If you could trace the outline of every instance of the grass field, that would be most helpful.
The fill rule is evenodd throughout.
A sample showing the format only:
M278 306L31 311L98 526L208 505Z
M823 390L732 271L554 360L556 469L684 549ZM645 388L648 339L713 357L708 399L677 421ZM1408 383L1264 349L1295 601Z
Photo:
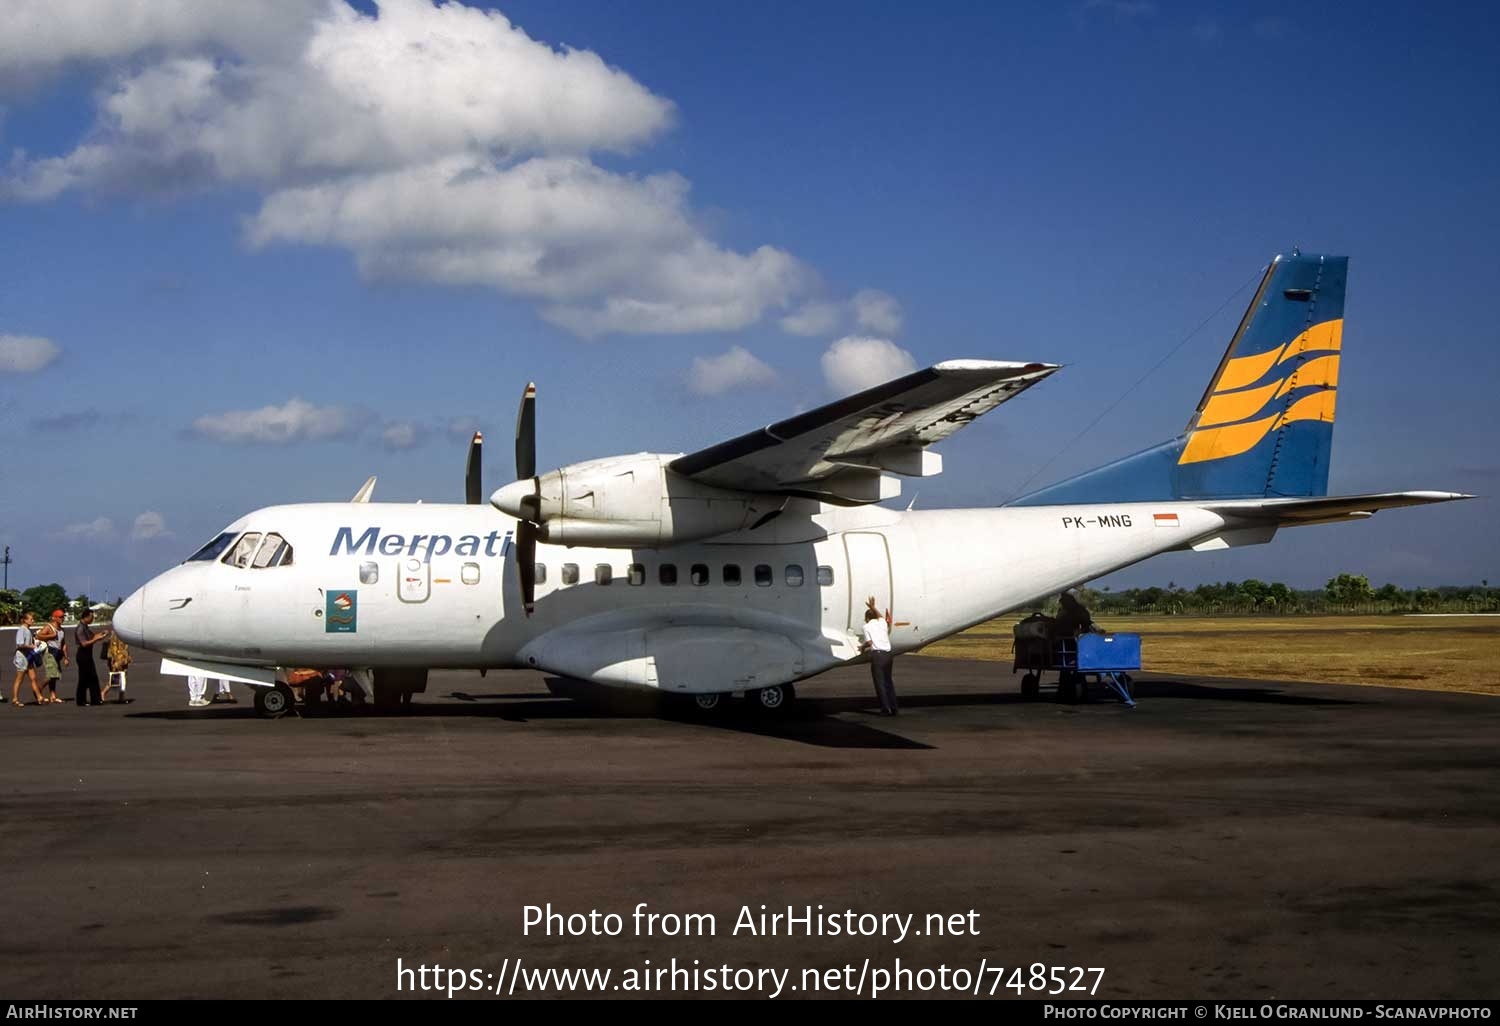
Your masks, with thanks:
M1110 617L1101 624L1112 631L1133 631L1142 634L1144 670L1153 673L1376 685L1500 695L1500 616L1421 616L1371 616L1199 618L1195 617ZM1011 627L1022 617L1016 614L978 626L923 650L923 654L1011 662Z

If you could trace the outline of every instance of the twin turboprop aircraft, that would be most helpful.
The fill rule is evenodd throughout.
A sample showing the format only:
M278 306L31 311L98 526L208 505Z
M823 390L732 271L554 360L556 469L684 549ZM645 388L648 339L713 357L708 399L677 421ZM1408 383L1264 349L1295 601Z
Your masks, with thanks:
M950 360L695 453L614 456L536 474L534 386L527 386L516 428L516 480L480 502L478 438L471 452L465 505L370 503L371 479L351 503L272 506L241 517L186 561L150 581L115 611L114 628L126 641L164 654L163 672L223 677L255 686L259 711L274 717L289 708L292 693L276 680L278 667L352 668L384 704L424 691L428 668L530 668L569 678L688 696L706 711L737 692L767 711L788 706L796 682L861 658L858 639L868 598L896 612L893 648L904 653L1162 552L1211 550L1269 542L1280 528L1367 518L1380 509L1466 498L1453 492L1405 492L1329 497L1327 485L1341 350L1347 258L1294 253L1271 262L1185 432L1166 443L996 508L896 511L877 504L900 494L899 477L937 475L943 462L930 447L1058 370L1054 364Z

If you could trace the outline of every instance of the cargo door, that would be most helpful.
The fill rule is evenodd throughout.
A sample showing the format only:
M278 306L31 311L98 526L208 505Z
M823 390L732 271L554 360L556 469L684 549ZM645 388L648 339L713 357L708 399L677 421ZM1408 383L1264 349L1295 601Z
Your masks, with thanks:
M859 634L862 630L867 600L873 596L880 611L895 607L889 553L886 540L882 534L870 532L852 532L843 535L848 565L846 577L849 583L847 626L852 633Z

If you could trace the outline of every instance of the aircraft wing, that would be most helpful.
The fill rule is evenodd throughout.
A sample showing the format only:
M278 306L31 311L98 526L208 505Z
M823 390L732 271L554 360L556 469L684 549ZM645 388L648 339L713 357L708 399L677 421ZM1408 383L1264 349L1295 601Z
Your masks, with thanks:
M669 466L673 471L712 486L739 490L813 495L851 502L878 501L881 471L927 477L940 471L940 458L924 450L1059 369L1057 365L971 360L943 362L739 437L681 457Z
M1429 491L1412 491L1348 496L1336 496L1300 498L1224 500L1204 503L1204 507L1225 516L1257 523L1290 526L1327 523L1368 518L1378 510L1466 499L1474 497L1461 493Z

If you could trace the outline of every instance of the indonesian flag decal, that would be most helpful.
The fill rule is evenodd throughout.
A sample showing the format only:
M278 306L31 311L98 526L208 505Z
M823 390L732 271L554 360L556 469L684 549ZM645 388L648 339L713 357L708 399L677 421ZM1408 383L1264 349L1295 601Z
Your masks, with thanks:
M1154 516L1154 522L1156 527L1165 527L1176 528L1180 526L1179 518L1177 513L1156 513Z

